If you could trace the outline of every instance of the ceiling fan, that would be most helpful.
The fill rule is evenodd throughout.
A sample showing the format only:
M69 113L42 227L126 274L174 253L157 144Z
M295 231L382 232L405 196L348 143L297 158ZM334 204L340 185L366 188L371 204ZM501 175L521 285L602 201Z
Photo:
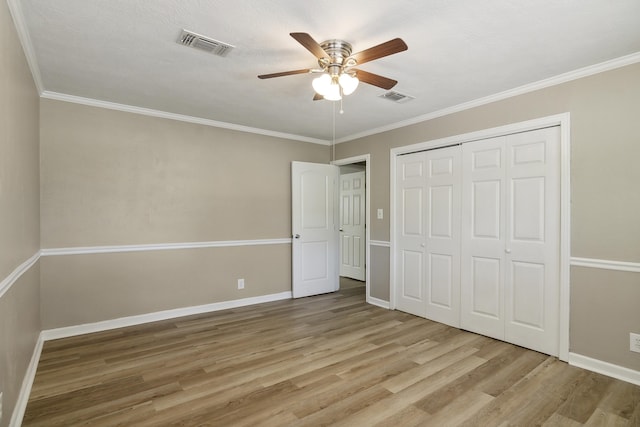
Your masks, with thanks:
M377 59L407 50L408 46L402 39L396 38L352 55L352 46L345 41L336 39L328 40L321 43L316 42L309 34L296 32L289 34L316 57L320 68L316 69L304 69L259 75L258 78L263 79L299 74L314 73L322 73L322 75L313 80L313 87L316 93L313 100L325 99L333 101L341 100L343 95L348 95L354 92L359 81L388 90L396 85L398 81L375 74L354 68L356 66Z

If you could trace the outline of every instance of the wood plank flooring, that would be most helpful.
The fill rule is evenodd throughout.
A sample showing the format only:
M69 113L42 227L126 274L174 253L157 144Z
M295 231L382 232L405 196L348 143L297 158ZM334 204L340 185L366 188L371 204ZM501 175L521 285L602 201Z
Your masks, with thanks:
M46 342L22 425L26 426L326 426L581 426L640 426L640 387L567 365L549 356L399 312L389 311L364 303L364 287L351 285L334 294L258 305Z

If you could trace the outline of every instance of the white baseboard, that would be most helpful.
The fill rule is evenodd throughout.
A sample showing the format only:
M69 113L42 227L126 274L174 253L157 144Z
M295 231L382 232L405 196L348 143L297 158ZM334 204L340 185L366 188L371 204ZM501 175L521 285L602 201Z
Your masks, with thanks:
M614 378L640 386L640 371L637 371L627 368L575 353L569 353L569 357L568 361L570 365L582 368Z
M23 419L36 373L44 342L50 340L109 330L113 329L180 317L217 311L292 298L292 293L288 291L279 293L202 305L162 311L81 325L47 330L41 332L37 341L27 370L25 374L20 392L8 427L20 427Z
M19 395L13 410L12 416L9 422L9 427L20 427L25 413L31 390L35 377L44 341L41 333L38 338L29 364L23 380Z
M369 296L368 296L366 300L367 303L383 308L388 309L390 308L390 305L388 301L386 301L376 298Z
M241 299L214 303L197 306L187 307L139 315L119 318L110 320L74 326L45 330L41 333L44 341L63 338L131 326L192 315L218 311L251 305L287 299L292 299L292 292L285 292Z

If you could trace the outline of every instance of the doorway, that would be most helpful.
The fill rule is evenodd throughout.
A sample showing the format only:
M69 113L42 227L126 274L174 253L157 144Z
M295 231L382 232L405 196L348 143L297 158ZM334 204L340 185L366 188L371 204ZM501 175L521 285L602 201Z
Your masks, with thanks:
M364 284L365 278L365 257L366 249L365 232L366 228L365 211L365 164L355 164L340 167L339 192L339 242L340 276L360 281Z
M369 272L370 258L369 244L370 238L369 226L370 222L370 155L366 154L330 162L340 168L340 202L336 213L339 217L340 235L339 249L340 253L340 283L353 286L361 282L365 287L365 292L367 303L370 298L370 276Z

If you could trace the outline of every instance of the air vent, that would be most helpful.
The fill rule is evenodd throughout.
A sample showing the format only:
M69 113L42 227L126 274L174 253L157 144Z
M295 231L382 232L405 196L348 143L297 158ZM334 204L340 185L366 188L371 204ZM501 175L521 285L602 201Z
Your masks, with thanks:
M186 30L183 30L177 42L183 45L188 46L206 51L216 55L225 57L234 47L234 46Z
M405 103L415 99L415 97L397 92L393 91L390 91L386 93L379 96L379 97L398 103Z

